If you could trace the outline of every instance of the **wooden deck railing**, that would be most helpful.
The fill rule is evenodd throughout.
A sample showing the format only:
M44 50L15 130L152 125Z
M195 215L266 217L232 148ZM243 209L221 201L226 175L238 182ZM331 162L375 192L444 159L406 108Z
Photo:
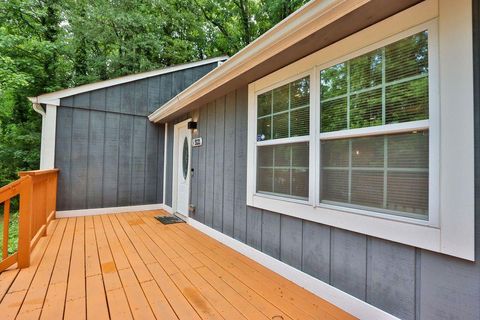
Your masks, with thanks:
M0 204L4 204L3 224L2 255L0 262L0 272L8 268L16 263L19 268L24 268L29 266L30 262L30 254L40 238L45 235L49 222L55 217L56 207L57 177L58 173L57 168L52 170L43 170L20 172L19 174L20 178L6 186L0 188ZM18 213L18 242L17 251L9 255L8 247L11 202L17 195L19 204Z

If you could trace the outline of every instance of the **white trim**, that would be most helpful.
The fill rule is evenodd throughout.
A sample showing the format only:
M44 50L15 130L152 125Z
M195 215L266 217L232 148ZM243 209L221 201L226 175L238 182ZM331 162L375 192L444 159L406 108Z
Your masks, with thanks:
M165 123L164 138L164 155L163 172L163 195L162 195L164 205L166 202L166 185L167 179L166 181L167 165L167 159L168 159L167 155L168 147L167 149L168 137L168 123Z
M370 136L372 135L391 134L401 133L414 131L418 130L419 131L429 129L429 120L418 120L420 121L415 121L383 125L353 129L331 132L319 133L319 140L340 139Z
M277 139L273 139L262 141L257 141L257 146L266 146L270 145L287 144L292 143L307 142L311 141L309 136L296 136L298 137L283 138Z
M199 222L189 217L187 223L191 226L225 245L242 254L300 286L314 294L360 319L399 319L394 316L340 290L297 269L241 242L230 237Z
M190 118L174 125L173 153L172 180L172 206L173 212L177 213L177 188L178 190L177 181L177 172L178 168L177 167L179 162L178 159L178 130L184 127L187 128L187 135L189 135L189 144L188 142L189 150L189 163L188 167L187 174L190 175L191 164L191 130L189 130L187 126L189 122L193 120ZM187 199L190 199L190 190L191 176L189 176L188 182L189 182L188 192Z
M149 116L150 121L158 122L178 111L184 107L220 87L231 80L250 70L255 66L269 59L319 30L369 2L369 0L322 0L309 2L240 51L221 65L159 108Z
M40 164L40 169L44 170L47 169L53 169L55 166L55 151L56 129L57 106L48 104L47 103L45 112L42 115L42 128L41 141Z
M350 36L260 79L249 85L247 161L247 205L349 230L474 261L474 191L473 74L471 4L469 0L452 1L444 0L427 0ZM318 76L320 68L365 52L428 28L429 32L429 97L430 103L429 120L373 128L348 130L341 134L346 137L367 134L378 134L378 128L396 132L429 128L430 132L429 170L430 174L429 201L429 221L400 216L388 215L360 209L346 208L318 203L319 185L318 163L310 163L310 169L315 171L314 180L310 182L310 204L302 204L287 198L280 200L272 196L255 193L256 161L256 93L312 69ZM333 138L333 133L318 134L315 125L310 135L314 142L314 161L319 158L319 138ZM314 99L311 115L318 122L319 97ZM314 77L315 83L310 88L318 88L318 78ZM315 95L316 90L311 90L311 94Z
M474 212L475 208L474 141L473 61L472 8L472 0L440 0L440 10L441 16L439 25L440 51L440 93L441 111L440 138L441 142L440 159L440 206L442 213L440 222L442 231L441 238L441 251L448 254L464 257L470 260L475 260L474 250L475 226Z
M183 64L146 72L135 74L89 84L45 94L35 97L29 98L32 103L40 104L47 104L60 105L60 99L66 97L94 90L96 90L121 84L151 77L169 73L191 68L217 62L217 63L228 59L227 55L190 63Z
M149 205L128 206L118 207L99 208L89 209L70 210L60 211L56 211L56 218L65 218L87 216L98 215L119 213L123 213L139 211L160 210L166 210L166 206L162 204L151 204Z
M162 204L162 205L161 209L166 211L166 212L170 214L174 214L173 208L165 204Z

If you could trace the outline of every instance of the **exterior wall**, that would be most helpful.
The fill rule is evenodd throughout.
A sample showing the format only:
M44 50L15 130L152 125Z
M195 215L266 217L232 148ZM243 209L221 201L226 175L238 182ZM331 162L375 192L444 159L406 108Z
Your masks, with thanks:
M198 121L198 130L193 135L203 137L203 145L192 149L192 167L196 171L192 178L191 203L197 208L192 218L311 275L331 285L402 319L480 319L480 204L476 204L476 262L472 262L308 221L246 206L247 90L246 85L201 107L190 115ZM480 159L480 150L478 143L480 136L480 92L478 4L475 0L475 33L476 81L475 123L476 129L476 158ZM166 187L167 197L171 201L171 178ZM168 155L168 161L172 162L173 135ZM480 171L476 169L476 181L480 184ZM173 130L173 124L179 120L168 124ZM480 161L475 161L478 168Z
M60 168L57 203L58 210L69 210L163 203L164 145L164 125L156 125L149 122L147 116L167 101L217 66L217 62L206 65L192 68L76 95L62 99L57 111L57 123L55 149L55 167Z

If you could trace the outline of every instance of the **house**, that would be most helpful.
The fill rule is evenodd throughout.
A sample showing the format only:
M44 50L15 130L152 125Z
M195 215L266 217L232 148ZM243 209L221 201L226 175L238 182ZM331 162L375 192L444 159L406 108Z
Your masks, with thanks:
M161 209L182 216L190 225L361 319L480 319L479 210L477 200L479 140L479 0L412 0L396 1L374 0L313 0L231 58L223 57L50 93L32 99L34 108L43 115L41 169L58 168L57 218L116 212Z

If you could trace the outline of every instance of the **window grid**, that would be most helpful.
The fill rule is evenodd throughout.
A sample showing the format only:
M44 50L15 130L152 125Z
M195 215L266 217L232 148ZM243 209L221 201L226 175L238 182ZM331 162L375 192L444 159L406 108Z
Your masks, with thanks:
M287 84L274 88L268 91L257 96L257 102L259 97L266 94L270 95L270 113L261 116L257 116L257 129L258 127L258 120L266 119L270 119L270 138L261 141L267 141L272 140L293 138L292 135L292 131L291 114L296 111L306 109L310 114L310 103L309 98L307 103L296 106L292 108L292 87L294 83L300 80L304 79L308 79L309 82L309 75L292 81ZM286 110L278 111L274 112L274 96L275 90L283 87L288 85L288 106ZM274 117L283 114L287 114L287 137L275 138L274 133L275 126L274 125ZM309 127L308 129L308 134L300 136L304 137L309 137ZM310 84L309 86L309 92L310 90Z
M289 144L281 144L284 146L289 146L288 151L289 166L275 164L277 154L276 156L277 149L273 146L261 146L256 148L272 148L272 156L271 165L263 166L259 165L256 169L266 169L272 171L271 176L271 188L272 192L267 191L263 190L256 190L258 192L266 194L270 194L280 196L285 196L293 198L305 200L308 196L307 197L295 196L294 193L293 174L294 170L302 170L309 171L309 166L296 166L292 164L294 163L293 156L294 149L292 146L300 143L293 143ZM290 181L289 186L289 194L282 193L277 191L275 185L276 172L283 170L289 170L289 177ZM308 149L308 142L303 142L303 144L307 143L307 151Z

